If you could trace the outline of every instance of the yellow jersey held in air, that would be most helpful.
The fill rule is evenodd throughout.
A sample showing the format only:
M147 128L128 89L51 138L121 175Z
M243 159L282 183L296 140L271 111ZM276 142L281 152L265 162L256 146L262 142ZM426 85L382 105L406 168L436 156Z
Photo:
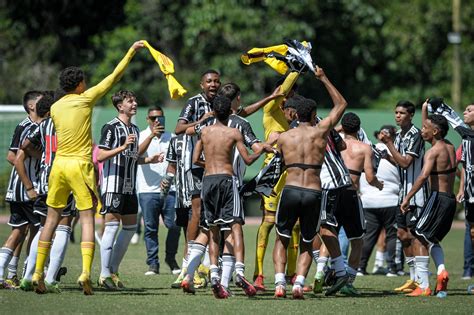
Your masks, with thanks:
M69 158L82 159L90 161L92 157L92 132L91 128L93 107L98 100L106 94L115 83L119 81L130 61L135 54L135 50L131 47L125 56L116 67L113 72L98 84L85 91L81 94L67 94L52 105L51 110L51 117L54 123L57 135L57 147L56 158Z

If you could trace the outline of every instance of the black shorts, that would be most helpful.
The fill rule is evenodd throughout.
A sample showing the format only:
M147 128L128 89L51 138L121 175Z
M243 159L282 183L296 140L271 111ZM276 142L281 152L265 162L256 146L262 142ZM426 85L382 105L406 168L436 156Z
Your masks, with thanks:
M124 215L132 215L138 213L138 200L136 194L130 194L110 193L106 193L102 195L102 202L103 206L99 214L104 215L108 213Z
M202 182L204 173L204 169L202 168L195 168L191 170L192 176L192 182L190 186L190 195L193 196L199 195L201 194L202 186Z
M456 210L456 202L455 195L442 192L433 191L422 210L421 214L414 230L414 235L422 236L428 243L440 243L450 230Z
M337 220L340 226L344 227L344 230L349 240L358 239L362 238L364 236L366 229L366 225L364 212L358 194L357 190L347 189L342 189L339 196L338 205L335 212Z
M312 242L319 230L322 191L289 185L287 185L283 188L276 215L276 230L279 235L287 238L291 238L291 234L294 226L299 218L302 240L307 243Z
M201 197L203 208L202 206L201 216L204 216L205 223L209 226L221 225L233 223L243 223L244 217L243 208L238 189L237 179L230 175L222 174L218 174L216 175L208 175L203 177Z
M40 219L38 215L33 213L33 201L29 201L27 202L10 202L10 209L11 215L8 224L13 227L19 227L27 224L31 224L35 226L40 226Z
M192 213L192 208L178 208L174 209L176 210L175 224L180 227L184 227L186 228L190 219L191 219Z
M474 224L474 203L471 203L465 202L465 218L468 223Z
M416 226L421 208L420 208L416 206L410 206L411 211L406 212L402 214L400 207L398 207L398 210L396 216L396 220L397 228L404 229L411 229L415 227Z
M337 189L326 190L326 189L322 190L321 213L321 224L335 227L339 226L336 218L336 211L339 205L340 192L346 188L339 188Z
M45 217L47 216L48 207L46 203L47 195L48 194L42 194L37 197L34 202L33 209L34 207L34 213L40 216ZM66 208L64 208L62 213L62 217L72 216L75 217L77 213L76 209L75 208L75 201L72 194L71 194L68 200L68 204L67 204Z

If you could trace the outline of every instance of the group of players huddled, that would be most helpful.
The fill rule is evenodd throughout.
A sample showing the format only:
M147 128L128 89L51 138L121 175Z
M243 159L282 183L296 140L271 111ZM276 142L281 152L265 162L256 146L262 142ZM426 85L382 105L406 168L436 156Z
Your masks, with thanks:
M303 70L292 64L288 75L278 83L274 92L257 103L245 107L241 106L241 91L236 83L221 84L219 72L210 69L201 75L202 93L190 98L181 113L167 153L144 157L145 148L139 142L139 129L131 121L137 110L136 96L130 91L117 91L111 99L119 115L103 127L97 157L104 164L99 195L92 155L91 121L94 104L118 82L136 52L144 46L142 40L134 43L113 72L100 83L88 89L83 71L76 67L68 67L60 73L59 88L56 92L29 91L24 95L23 103L28 116L16 127L7 158L13 166L6 199L10 203L12 232L0 250L0 283L2 288L18 288L39 293L60 292L59 283L73 218L79 212L82 231L81 248L83 268L78 283L86 295L92 294L91 267L95 249L94 231L96 210L105 216L106 233L111 233L107 243L102 242L99 286L111 290L123 287L118 270L137 225L136 173L138 164L169 162L167 176L160 185L163 190L175 184L177 214L189 218L186 230L186 252L180 274L173 286L193 295L201 281L198 271L207 247L210 260L208 275L213 295L220 299L232 296L229 286L231 280L250 297L264 290L263 260L271 229L275 226L277 234L273 253L275 298L285 298L287 283L291 283L293 299L303 299L306 291L305 280L312 262L318 263L312 289L315 294L322 293L325 284L327 296L340 292L347 295L360 295L354 284L360 264L366 222L360 196L362 180L382 192L384 186L377 169L382 160L398 170L399 196L397 207L391 212L411 277L397 291L413 296L427 296L432 294L429 283L429 255L433 258L437 271L436 295L445 297L449 279L440 242L449 231L456 211L456 199L453 190L457 167L455 148L445 139L450 123L462 137L462 158L461 187L457 199L465 204L467 221L471 224L471 238L474 239L474 184L472 172L474 105L469 105L464 113L464 124L451 108L440 99L427 99L422 106L422 131L412 124L415 106L408 101L399 101L395 107L395 120L400 129L395 135L384 128L378 134L385 150L366 144L359 117L354 113L345 113L348 104L321 68L312 66L316 79L323 84L334 105L325 119L318 116L315 102L296 93L296 82ZM262 170L253 180L254 187L270 188L271 193L262 194L262 221L258 230L254 278L252 283L245 278L244 212L241 193L246 166L256 161L262 153L266 156ZM245 117L263 108L264 143L257 138ZM19 253L28 234L28 253L21 281L16 276ZM350 242L351 252L346 262L341 252L338 236L341 226ZM160 130L158 120L152 129L152 136ZM432 145L425 154L425 141Z

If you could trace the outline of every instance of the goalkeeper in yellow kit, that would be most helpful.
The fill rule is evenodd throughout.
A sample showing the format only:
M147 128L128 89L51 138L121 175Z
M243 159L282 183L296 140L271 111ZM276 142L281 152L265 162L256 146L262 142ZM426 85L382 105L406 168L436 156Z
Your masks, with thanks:
M265 137L265 141L276 141L280 133L287 131L289 128L289 123L296 118L296 110L290 107L285 107L285 101L292 96L295 83L299 75L299 72L291 72L285 79L280 89L281 93L285 95L268 102L263 109L263 122ZM257 290L264 291L265 289L263 279L263 262L269 235L275 223L275 215L280 197L281 192L285 184L286 171L281 177L274 189L275 194L273 194L269 197L262 196L262 207L263 214L262 221L257 234L256 258L254 276L254 285ZM299 230L299 222L294 227L288 250L288 255L287 276L293 277L296 269L296 261L298 254ZM265 157L264 165L265 167L274 155L267 153Z
M46 288L43 278L44 265L49 253L52 238L61 216L62 210L66 207L68 198L71 192L73 193L77 208L80 212L82 231L81 249L83 266L78 282L87 296L92 294L90 275L95 246L94 237L94 214L99 201L92 159L92 141L91 124L93 107L97 101L107 93L113 85L119 81L129 63L137 51L144 46L143 41L137 41L131 47L112 73L98 84L87 90L84 72L76 67L70 67L63 70L60 75L60 88L66 93L51 106L51 116L57 132L57 140L58 146L54 163L49 178L49 190L47 199L48 211L47 219L39 239L35 273L32 280L36 293L46 293Z

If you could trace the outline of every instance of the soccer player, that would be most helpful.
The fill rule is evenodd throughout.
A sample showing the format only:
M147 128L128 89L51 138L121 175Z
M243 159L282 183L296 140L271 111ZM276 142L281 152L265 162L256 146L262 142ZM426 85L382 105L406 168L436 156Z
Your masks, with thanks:
M139 128L130 121L137 111L137 102L134 92L122 90L115 93L112 97L112 103L118 112L118 116L103 126L99 145L98 162L104 162L101 185L101 193L103 206L100 213L105 216L105 227L101 242L101 271L98 283L102 287L108 290L113 290L124 287L118 275L118 269L137 227L138 202L136 192L136 177L138 164L157 163L163 161L163 152L147 157L139 157ZM118 234L120 224L122 222L122 228Z
M38 229L40 222L39 217L33 213L33 202L29 197L27 192L34 190L34 186L25 187L20 179L15 167L13 167L8 184L8 188L5 200L10 203L10 210L11 214L8 224L12 227L12 231L0 251L0 287L12 289L16 288L18 280L15 279L16 271L16 266L18 262L21 249L21 244L25 238L29 229L31 242ZM38 91L28 91L23 97L23 106L28 115L25 119L16 126L7 156L7 160L14 166L17 151L28 134L30 128L38 119L36 112L36 104L43 94ZM30 157L24 160L27 168L28 176L35 182L36 170L40 164L38 159ZM12 266L12 274L9 273L6 282L4 279L4 272L9 262ZM14 251L18 256L13 257ZM17 247L19 251L16 252Z
M395 120L397 125L401 128L398 132L394 143L388 134L382 132L380 138L386 145L391 154L387 156L387 159L398 166L401 184L399 200L400 205L408 192L412 187L414 182L420 174L423 164L423 157L425 152L423 138L422 140L420 129L413 125L412 120L415 113L415 107L410 101L399 101L395 108ZM406 293L410 293L417 287L415 273L415 260L413 251L411 245L413 238L410 229L414 227L417 221L419 214L427 199L428 189L426 182L418 191L410 201L410 206L414 210L403 212L399 211L397 215L397 235L402 243L405 259L410 271L410 278L401 286L395 289L396 292Z
M33 184L27 174L24 165L25 157L37 154L41 154L41 162L39 172L37 177L38 181L35 190L28 191L29 198L34 200L34 213L40 216L41 220L40 232L41 231L47 216L47 210L46 201L48 189L48 181L49 175L54 158L57 146L55 129L49 114L50 108L53 103L53 98L45 94L37 103L37 114L42 120L37 127L32 130L28 135L17 154L15 163L21 180L26 187L31 187ZM64 211L61 219L56 230L54 240L51 251L51 257L44 283L45 287L38 287L36 293L44 293L48 292L57 293L61 292L58 285L61 270L61 266L64 259L71 230L71 224L72 220L75 215L74 202L71 195L67 207ZM40 233L37 233L33 240L28 257L27 264L23 278L20 284L21 289L27 291L33 290L32 277L35 270L35 266L37 255L38 244Z
M321 198L321 187L320 172L324 159L328 136L344 112L347 104L344 98L329 80L322 69L317 66L315 75L325 86L333 102L334 106L327 118L321 120L315 128L316 118L316 105L314 101L298 96L293 98L291 103L295 103L297 117L299 121L299 126L287 132L281 134L277 142L277 147L284 157L288 175L279 201L276 222L277 236L273 253L273 258L275 270L275 298L286 297L286 281L284 271L287 257L286 249L289 245L293 227L299 219L301 226L301 233L300 252L297 268L297 276L293 288L293 298L299 299L303 298L303 290L305 278L312 261L312 244L319 229Z
M230 99L224 97L217 97L212 104L217 122L213 125L207 127L202 130L200 140L193 155L193 162L205 166L205 174L203 178L202 196L203 204L203 216L210 229L210 242L209 246L211 265L211 283L214 295L218 298L224 298L228 296L220 283L217 264L218 263L220 230L221 225L230 225L234 252L236 259L236 276L235 283L244 290L247 295L252 296L256 294L255 288L246 280L244 273L245 269L244 260L244 248L242 226L244 222L242 205L237 187L237 181L233 167L233 158L235 147L247 165L253 163L260 155L262 151L249 155L244 145L242 134L235 128L227 127L229 116L232 112ZM205 154L206 162L201 160L201 153ZM270 146L264 145L265 150L272 150ZM217 133L220 137L214 137Z
M281 84L280 92L284 96L280 96L275 99L268 102L263 109L263 122L265 141L270 142L276 141L280 133L287 131L291 122L296 119L296 110L286 101L293 96L296 87L295 83L299 76L299 72L291 72L284 80ZM254 285L258 291L265 291L264 281L263 264L267 245L270 232L275 224L275 215L280 197L285 181L286 173L284 173L277 184L274 188L275 193L268 197L262 196L262 201L261 206L262 212L262 220L257 233L254 278ZM293 278L296 267L296 261L298 253L299 223L296 222L288 250L289 255L288 259L287 274L288 278ZM273 157L273 153L266 153L263 168L268 165Z
M343 227L351 246L351 251L348 260L348 265L347 269L349 276L349 282L341 289L341 293L348 295L361 295L353 286L359 265L363 243L362 237L364 236L366 227L363 209L358 194L360 177L363 170L369 184L381 190L383 189L383 183L379 181L375 174L373 162L373 152L371 146L360 141L357 136L360 129L360 119L356 114L349 112L344 115L341 121L342 129L344 133L344 140L346 144L346 150L341 152L342 157L346 166L349 170L352 182L352 186L342 190L339 199L340 204L335 214L338 224L338 228Z
M55 161L51 170L49 181L49 190L47 200L48 214L44 228L41 233L38 245L38 253L35 273L32 280L34 286L38 286L39 282L43 281L42 275L45 262L50 250L52 237L60 219L62 211L66 206L71 190L76 201L76 206L80 213L82 232L82 238L81 247L83 266L78 282L87 296L92 294L90 275L95 246L94 237L94 218L95 210L98 204L98 195L91 155L92 145L91 123L93 106L121 77L130 61L138 50L144 46L143 41L137 41L132 46L113 72L101 82L87 90L84 72L76 67L70 67L63 70L60 75L60 87L66 94L51 106L51 117L56 128L58 146Z
M456 169L455 151L453 145L444 140L449 128L446 118L440 115L429 115L423 122L422 136L424 140L430 142L433 147L424 155L424 163L421 173L404 199L401 205L402 212L413 211L410 207L410 200L429 178L431 194L422 210L418 222L411 232L415 237L413 247L415 256L416 272L418 287L407 295L412 297L423 296L430 296L432 292L429 286L429 257L430 251L437 267L437 285L434 294L446 294L440 291L446 292L449 278L445 268L443 251L439 244L449 231L456 211L456 201L453 191ZM427 101L423 106L423 111L426 111Z

